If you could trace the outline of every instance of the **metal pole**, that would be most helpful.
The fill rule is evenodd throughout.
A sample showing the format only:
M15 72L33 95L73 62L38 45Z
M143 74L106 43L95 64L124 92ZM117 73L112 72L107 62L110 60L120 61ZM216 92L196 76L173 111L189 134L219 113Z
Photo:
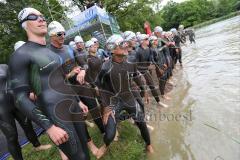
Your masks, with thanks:
M98 16L98 18L103 32L103 34L106 42L107 39L103 26L99 18Z

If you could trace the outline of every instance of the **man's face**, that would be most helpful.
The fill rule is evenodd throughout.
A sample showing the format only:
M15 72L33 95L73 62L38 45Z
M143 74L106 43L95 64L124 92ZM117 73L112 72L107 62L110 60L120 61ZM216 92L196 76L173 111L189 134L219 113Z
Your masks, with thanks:
M149 39L147 38L145 38L142 43L143 45L148 46L149 44Z
M35 20L27 20L26 23L26 31L32 34L41 36L45 36L47 33L47 24L45 20L45 18L43 18L41 13L39 12L35 12L30 14L31 16L35 16L38 18Z
M64 44L65 32L57 32L57 33L51 36L51 42L53 42L59 44L61 46Z
M170 32L168 35L169 38L172 38L173 36L172 32L171 34Z
M127 51L128 44L125 42L122 43L124 44L119 45L113 50L112 51L113 54L118 55L127 55L128 53L128 49Z
M156 39L157 40L153 40L153 45L158 46L158 40Z
M160 38L161 37L161 33L159 32L155 32L153 33L157 36L156 37Z
M84 49L84 43L82 42L77 42L76 45L77 49Z
M99 48L99 43L100 42L96 41L94 42L96 47Z
M92 45L89 49L89 52L94 53L96 53L98 48L96 45Z
M135 47L137 42L136 39L131 39L133 40L130 40L129 46L131 47Z

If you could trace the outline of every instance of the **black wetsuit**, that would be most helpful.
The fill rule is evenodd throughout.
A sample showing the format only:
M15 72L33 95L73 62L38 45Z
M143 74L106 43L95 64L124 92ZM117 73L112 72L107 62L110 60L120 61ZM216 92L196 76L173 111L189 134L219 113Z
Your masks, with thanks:
M161 95L164 95L165 85L166 85L168 70L163 66L166 65L167 65L167 61L165 56L163 50L160 50L156 48L153 48L154 53L153 55L156 66L157 65L156 69L156 73L159 80L159 87Z
M167 80L171 75L172 77L172 71L173 67L172 63L173 65L173 60L171 54L170 47L165 44L169 42L169 39L164 38L163 40L163 38L159 38L159 41L162 43L159 43L158 49L163 52L163 54L165 57L167 68L166 73L167 71Z
M182 43L185 43L186 41L186 35L185 30L180 30L179 29L178 34L180 38Z
M195 41L195 34L193 30L189 30L188 32L190 43L195 42L193 43L197 43Z
M78 63L79 64L86 64L87 58L88 53L84 50L81 49L78 49L74 50L75 55L76 59L76 60ZM83 68L87 69L87 65L83 65L86 66Z
M133 48L133 50L128 52L127 58L127 62L132 63L136 63L136 52Z
M178 47L179 51L180 52L176 53L175 63L174 61L175 65L176 64L178 59L179 61L179 63L182 64L182 52L180 44L182 41L179 35L175 35L173 39L175 43L175 46Z
M173 70L175 66L175 62L174 64L176 57L176 48L179 48L174 45L171 45L167 48L169 48L169 52L171 57L171 61L172 67L171 67ZM173 38L167 38L166 40L169 42L174 42Z
M64 72L64 74L68 74L69 73L76 67L80 66L82 70L83 68L84 70L88 68L87 61L87 54L85 52L81 52L81 54L75 50L71 49L71 47L67 45L63 45L63 47L59 49L60 48L57 48L52 45L51 44L48 48L59 55L62 63L62 68ZM75 76L74 78L76 78Z
M88 55L87 58L88 69L86 71L85 80L88 84L83 85L86 86L86 90L88 90L88 87L91 88L92 95L87 97L88 96L84 96L80 97L81 101L88 106L90 113L94 121L97 125L102 134L105 132L101 116L100 112L96 98L100 101L98 96L97 96L95 91L95 87L97 87L96 83L97 79L97 77L101 69L102 64L102 60L96 56L90 55ZM88 137L89 138L90 138L89 134Z
M62 62L60 56L50 50L43 45L29 41L15 52L12 55L9 62L9 85L14 94L16 103L19 110L26 114L26 116L46 130L50 128L53 124L63 129L68 133L69 137L68 141L58 146L70 160L89 159L89 155L88 151L86 134L84 119L80 112L80 108L76 100L75 93L64 81L65 76L61 66ZM28 99L28 94L31 89L37 94L39 107L38 107Z
M143 85L142 86L140 85L145 83L141 82L141 78L137 78L137 80L135 77L135 81L137 81L137 83L133 83L131 87L132 87L132 92L134 96L138 101L143 111L144 112L145 112L144 105L144 104L141 97L145 96L144 95L144 93L145 89ZM136 51L134 47L133 50L129 51L128 52L128 56L127 54L126 60L128 63L137 64L136 59ZM140 92L139 93L139 88L142 91Z
M125 120L120 118L120 114L123 110L127 112L129 116L133 118L136 124L140 130L141 134L147 145L151 144L150 143L150 138L148 130L146 124L144 120L144 114L142 110L140 105L141 105L132 93L131 88L131 82L133 79L136 83L140 82L134 80L140 78L138 75L137 66L133 64L128 63L125 61L118 63L111 60L104 63L98 78L99 85L101 90L100 93L103 107L109 107L113 110L116 120ZM109 116L105 129L104 141L107 146L111 143L115 136L116 130L116 124L112 116ZM140 86L143 84L139 84Z
M151 49L150 48L144 49L141 46L137 48L136 53L136 58L137 66L138 70L142 73L146 81L146 83L149 87L151 90L152 94L157 102L161 101L160 100L159 95L156 88L155 87L153 80L150 73L148 69L149 65L154 62L153 57L153 53Z
M104 60L104 58L106 58L110 57L109 53L103 49L99 48L97 51L97 55L96 53L97 57L98 57L102 60Z
M0 128L4 134L6 138L8 147L8 150L12 156L15 160L23 160L22 154L21 152L21 148L18 141L18 135L16 126L15 122L15 118L17 120L23 129L25 134L28 139L33 145L34 147L38 147L40 146L40 142L39 142L36 134L34 131L31 121L25 116L15 107L13 98L11 94L7 92L7 74L8 66L4 64L0 64Z
M169 79L172 75L172 62L173 64L172 58L170 54L170 51L168 47L167 47L163 49L163 53L165 57L167 64L167 79Z
M88 90L88 87L94 88L93 86L96 78L101 68L102 63L100 59L97 57L86 55L81 54L76 57L75 58L76 53L73 52L69 46L63 45L63 47L59 49L52 45L51 44L50 49L56 53L62 58L63 64L63 71L64 69L66 75L71 72L73 68L79 65L82 67L87 68L85 78L86 81L91 84L91 86L85 85L82 86L82 91L84 94L84 90ZM92 96L88 97L79 95L80 100L86 105L88 106L91 115L94 121L97 125L101 132L102 133L104 133L104 128L101 117L100 112L97 107L97 103L95 99L95 93L92 93ZM92 139L87 131L87 136L89 142ZM77 84L76 80L74 83L75 84ZM71 77L76 79L75 75L74 77ZM74 81L72 78L71 81Z

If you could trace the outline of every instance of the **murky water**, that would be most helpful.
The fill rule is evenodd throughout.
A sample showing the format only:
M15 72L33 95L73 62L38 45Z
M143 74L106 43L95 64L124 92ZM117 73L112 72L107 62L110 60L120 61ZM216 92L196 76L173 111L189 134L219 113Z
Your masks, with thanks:
M240 158L240 67L240 15L233 18L207 26L196 31L196 44L187 44L187 47L183 47L183 70L178 66L174 76L174 81L176 85L170 94L172 98L168 103L170 107L162 110L154 109L150 124L154 126L155 130L151 132L152 140L156 153L148 158L152 160L239 160Z

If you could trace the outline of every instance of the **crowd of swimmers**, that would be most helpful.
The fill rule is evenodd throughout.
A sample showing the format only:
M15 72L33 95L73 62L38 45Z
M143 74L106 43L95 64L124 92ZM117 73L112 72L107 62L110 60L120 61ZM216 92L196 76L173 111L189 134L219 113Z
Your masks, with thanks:
M65 35L66 33L64 28L58 21L53 21L47 26L45 18L39 11L33 8L24 8L18 15L18 19L22 27L26 32L28 38L27 42L18 41L14 46L15 52L11 55L8 65L4 64L0 64L0 128L6 137L8 150L15 160L23 160L23 158L18 140L15 119L19 122L25 133L28 139L33 145L37 151L51 148L51 145L41 145L33 129L31 120L45 130L51 140L59 149L62 160L85 160L90 159L89 150L98 159L104 156L113 141L118 139L117 125L127 119L131 119L139 129L142 137L146 145L146 150L149 154L154 152L150 138L149 129L151 126L146 124L145 117L145 104L149 102L149 90L156 101L158 107L166 108L169 106L162 101L172 99L165 93L166 83L172 83L173 70L178 61L182 67L182 54L181 43L183 43L180 32L174 28L166 32L159 26L154 27L154 32L150 35L138 32L126 31L120 35L112 35L107 40L104 49L100 49L100 44L97 38L93 37L89 40L84 42L82 36L77 36L67 45L64 44ZM103 145L98 148L94 143L88 131L87 124L91 124L86 118L88 114L91 115L93 121L96 125L103 138ZM156 86L152 76L155 71L157 76L159 87ZM48 45L45 38L47 33L51 39Z

